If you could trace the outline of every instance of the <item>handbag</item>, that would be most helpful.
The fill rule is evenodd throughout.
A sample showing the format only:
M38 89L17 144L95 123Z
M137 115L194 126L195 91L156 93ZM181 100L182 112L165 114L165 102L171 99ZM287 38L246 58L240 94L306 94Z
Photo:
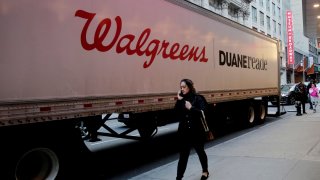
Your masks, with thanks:
M204 110L201 110L201 114L202 114L200 118L202 123L203 129L204 127L205 137L207 141L210 141L214 139L214 137L212 131L210 131L209 127L208 127L204 112L202 111Z

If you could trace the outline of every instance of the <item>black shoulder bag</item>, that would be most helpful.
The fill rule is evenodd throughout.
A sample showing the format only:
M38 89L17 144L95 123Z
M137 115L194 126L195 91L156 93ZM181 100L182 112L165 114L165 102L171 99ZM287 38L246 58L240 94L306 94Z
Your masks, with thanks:
M202 123L203 128L204 128L205 133L206 137L205 135L207 141L212 141L214 138L212 131L210 131L209 127L208 127L204 112L202 111L204 110L201 110L201 114L202 114L200 118Z

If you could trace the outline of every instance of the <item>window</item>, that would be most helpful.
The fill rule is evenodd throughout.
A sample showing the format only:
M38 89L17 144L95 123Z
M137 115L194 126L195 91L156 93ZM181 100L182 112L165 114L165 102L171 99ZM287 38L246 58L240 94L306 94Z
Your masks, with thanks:
M260 24L263 28L264 24L264 13L260 11Z
M279 35L281 38L281 24L278 24L278 29Z
M280 7L278 7L278 13L279 21L281 18L281 14Z
M209 0L209 5L217 9L221 9L222 5L222 1L220 0Z
M267 29L270 30L271 30L271 25L270 18L271 17L267 16Z
M273 31L275 35L276 33L276 22L277 21L273 20Z
M269 12L270 12L270 0L267 0L266 3L266 11Z
M272 3L272 12L275 17L276 13L275 15L276 12L275 11L275 5L276 4Z
M256 8L252 6L252 21L255 23L257 23L257 9Z
M263 1L265 0L260 0L259 2L261 7L263 7Z
M231 17L235 17L236 19L238 16L239 8L237 6L231 5L229 3L228 9L228 13Z

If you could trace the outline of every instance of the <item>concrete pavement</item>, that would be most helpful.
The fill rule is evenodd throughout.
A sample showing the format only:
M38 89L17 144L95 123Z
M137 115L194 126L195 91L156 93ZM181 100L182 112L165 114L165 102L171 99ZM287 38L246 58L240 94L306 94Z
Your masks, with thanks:
M320 180L320 109L316 114L309 110L302 116L295 116L295 112L289 112L287 116L281 117L271 123L267 123L256 127L249 131L233 138L219 142L219 138L212 142L206 143L206 151L208 156L210 177L211 180ZM177 160L171 162L129 179L133 180L166 180L175 179L176 174ZM197 156L193 151L189 158L188 166L184 178L186 180L196 180L200 179L201 173L201 167Z

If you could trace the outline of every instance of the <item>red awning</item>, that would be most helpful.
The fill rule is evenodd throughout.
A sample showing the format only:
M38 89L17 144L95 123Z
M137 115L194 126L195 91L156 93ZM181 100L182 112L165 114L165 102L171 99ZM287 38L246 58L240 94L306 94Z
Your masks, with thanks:
M295 66L295 71L298 72L303 72L303 66L302 66L299 64Z
M313 63L311 67L307 69L307 75L314 74L314 65Z

